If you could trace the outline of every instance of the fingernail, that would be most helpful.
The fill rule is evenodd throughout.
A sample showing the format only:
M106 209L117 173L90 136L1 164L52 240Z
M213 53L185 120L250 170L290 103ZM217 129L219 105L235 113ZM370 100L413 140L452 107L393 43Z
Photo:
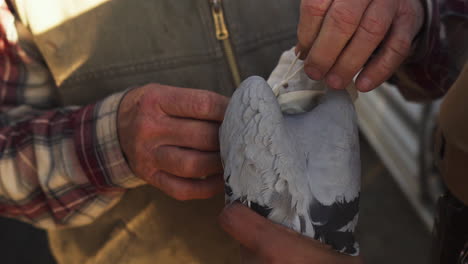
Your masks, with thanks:
M305 69L306 74L311 78L315 80L320 80L322 79L322 75L321 71L316 68L312 66L306 66Z
M356 85L359 91L366 92L370 90L371 89L372 81L369 79L365 77L359 80L358 81Z
M341 78L336 74L330 74L327 78L327 83L330 88L335 89L341 89L342 87L342 83L343 83Z

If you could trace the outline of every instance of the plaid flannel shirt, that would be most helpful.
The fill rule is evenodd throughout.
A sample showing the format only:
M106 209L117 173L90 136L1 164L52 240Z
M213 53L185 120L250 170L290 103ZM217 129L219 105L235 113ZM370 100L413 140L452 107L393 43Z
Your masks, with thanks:
M15 18L5 0L0 0L0 77L2 81L0 88L0 215L19 219L43 228L84 225L91 222L118 202L125 190L144 184L131 171L121 151L117 133L117 110L124 93L112 95L102 101L82 107L54 108L56 87L44 62L28 54L19 44ZM440 51L433 48L440 41L438 29L437 0L427 0L428 10L428 18L422 44L430 48L424 56L426 60L439 59ZM448 87L449 83L442 75L436 75L437 79L426 74L433 72L433 68L422 70L415 78L429 87ZM437 64L435 68L449 66Z
M130 170L120 148L117 131L117 112L123 93L112 95L99 102L82 107L73 107L55 108L55 86L49 71L43 62L31 56L18 45L18 34L15 24L15 18L5 1L0 0L0 75L2 79L0 92L0 215L19 219L43 228L54 228L64 226L75 226L90 223L118 201L126 189L143 184Z

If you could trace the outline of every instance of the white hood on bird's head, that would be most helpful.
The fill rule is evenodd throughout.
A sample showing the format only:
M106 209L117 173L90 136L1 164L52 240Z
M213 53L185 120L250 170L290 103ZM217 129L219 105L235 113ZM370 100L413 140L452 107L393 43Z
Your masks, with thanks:
M302 69L292 76L286 76L304 67L304 62L297 59L295 52L295 47L283 53L276 67L271 74L267 81L267 82L273 89L278 88L278 102L280 105L281 111L286 114L294 114L307 112L313 109L318 103L318 101L327 89L327 85L322 81L315 81L310 79ZM358 94L353 82L346 89L354 102L357 98ZM288 78L286 86L284 80Z

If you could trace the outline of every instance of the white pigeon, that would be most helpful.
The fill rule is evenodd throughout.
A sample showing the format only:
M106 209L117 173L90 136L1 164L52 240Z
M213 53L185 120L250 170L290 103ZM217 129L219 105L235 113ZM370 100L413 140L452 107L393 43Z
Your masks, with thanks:
M276 96L280 93L274 93L272 88L262 77L251 77L243 82L231 98L220 132L221 154L224 166L225 191L228 202L239 201L271 220L329 245L338 251L350 255L359 255L359 247L354 237L354 230L357 223L360 186L360 161L357 119L353 103L347 91L328 90L318 101L316 106L304 113L284 114Z

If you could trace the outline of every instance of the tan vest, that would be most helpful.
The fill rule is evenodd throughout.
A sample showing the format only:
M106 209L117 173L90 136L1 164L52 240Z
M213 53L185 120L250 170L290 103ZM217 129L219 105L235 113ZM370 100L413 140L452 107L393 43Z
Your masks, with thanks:
M91 103L129 87L155 82L178 86L212 90L228 96L234 91L233 78L224 53L223 45L216 37L209 0L15 0L15 6L21 20L33 34L34 41L51 71L57 85L59 97L63 105L79 105ZM151 187L145 186L127 192L122 201L92 224L79 228L49 231L50 246L59 263L165 263L238 263L238 245L222 232L217 223L217 217L224 203L222 196L207 201L177 202ZM299 0L224 0L225 16L242 78L252 75L268 76L282 52L294 45L299 11Z

